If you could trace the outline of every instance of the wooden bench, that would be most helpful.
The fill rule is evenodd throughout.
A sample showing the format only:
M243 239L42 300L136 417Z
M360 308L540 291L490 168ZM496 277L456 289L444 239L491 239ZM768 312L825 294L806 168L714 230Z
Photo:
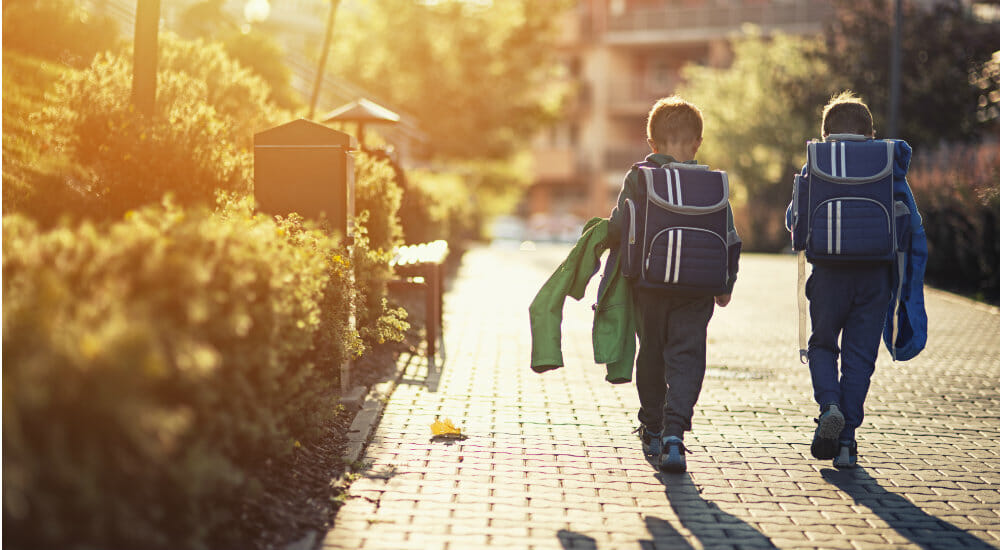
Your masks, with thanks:
M444 286L443 265L448 253L448 243L442 239L430 242L399 247L391 262L397 278L389 282L390 288L415 288L425 291L425 313L427 356L429 365L434 368L437 350L440 349L442 361L445 357L443 334L443 296Z

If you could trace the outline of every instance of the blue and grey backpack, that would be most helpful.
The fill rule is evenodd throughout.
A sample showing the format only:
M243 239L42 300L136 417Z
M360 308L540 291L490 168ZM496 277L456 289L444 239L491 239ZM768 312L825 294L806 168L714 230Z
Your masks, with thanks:
M910 248L910 211L905 202L895 200L894 169L896 142L892 140L876 140L853 134L835 134L822 141L810 141L807 146L807 162L805 175L795 175L790 223L793 249L799 252L798 285L800 361L807 363L805 275L805 262L836 264L892 264L898 271L900 285L904 279L906 251ZM898 288L893 309L898 306ZM890 349L895 358L895 348Z
M634 280L635 287L653 290L664 290L697 295L718 295L727 293L738 259L741 244L738 234L729 231L729 190L726 172L709 170L707 166L681 163L673 163L663 166L647 161L635 165L640 177L640 197L625 199L621 254L624 276Z
M904 203L895 201L893 175L895 142L890 140L876 140L850 134L830 135L826 141L810 141L807 148L807 175L795 177L791 223L793 250L805 252L806 259L812 262L841 263L898 262L898 251L908 249L909 212Z

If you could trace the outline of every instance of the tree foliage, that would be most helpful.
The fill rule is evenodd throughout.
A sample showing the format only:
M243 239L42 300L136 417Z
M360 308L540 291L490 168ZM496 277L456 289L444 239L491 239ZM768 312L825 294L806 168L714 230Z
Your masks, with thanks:
M946 141L968 141L976 138L995 115L1000 89L996 78L990 79L988 65L994 52L1000 50L1000 24L979 21L965 4L957 0L950 0L931 4L903 1L903 11L899 137L915 145L933 145ZM890 49L893 20L892 3L887 0L838 0L836 15L826 34L828 47L825 57L833 72L848 79L850 87L866 98L875 118L876 132L888 130L890 82Z
M804 159L804 144L808 139L820 137L820 110L841 82L822 59L823 44L819 41L778 34L765 39L750 27L746 36L732 42L733 58L731 67L723 68L689 65L684 70L685 83L679 91L682 96L699 106L705 119L704 142L699 154L699 160L730 173L734 203L747 217L740 228L748 247L757 250L779 250L787 241L787 235L781 225L781 214L788 199L792 174L798 171Z
M285 52L273 35L258 26L241 26L238 20L225 8L226 0L203 0L191 4L181 12L177 24L177 34L188 39L220 43L228 55L266 82L270 88L268 99L283 108L293 110L301 107L302 101L291 85L292 74L285 61Z
M330 65L331 71L359 84L385 100L414 115L428 136L434 153L448 157L503 157L527 143L536 128L555 114L552 97L547 94L553 81L553 42L566 1L535 2L527 0L508 0L483 5L453 0L432 3L407 0L367 1L359 11L340 10Z
M111 49L118 42L118 28L114 21L107 16L95 17L81 7L76 0L8 0L3 2L3 48L16 50L30 55L52 60L57 60L69 66L80 68L88 66L97 53Z

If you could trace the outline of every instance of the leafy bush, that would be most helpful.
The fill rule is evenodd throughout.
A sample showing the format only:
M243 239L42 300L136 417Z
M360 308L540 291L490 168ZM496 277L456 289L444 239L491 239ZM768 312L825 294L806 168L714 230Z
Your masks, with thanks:
M390 341L402 341L409 326L405 309L389 307L387 297L387 283L393 276L391 262L395 248L402 243L402 229L398 215L402 192L395 180L396 174L388 162L373 157L362 151L356 154L355 193L356 230L353 260L357 291L356 309L358 329L366 349Z
M73 183L79 180L77 166L51 147L45 132L41 132L36 119L47 104L45 95L69 68L59 63L45 60L5 49L3 53L3 65L2 200L3 212L22 212L38 220L55 223L55 212L65 213L88 209L80 205L88 199Z
M113 48L118 40L118 28L114 21L107 16L95 17L82 8L76 0L8 0L3 3L3 49L19 51L30 55L60 62L66 65L79 68L89 65L97 53Z
M908 178L920 210L928 240L929 255L926 275L928 282L946 288L968 293L995 303L1000 302L1000 155L994 142L979 145L945 147L929 152L916 152Z
M398 216L402 194L401 186L396 182L396 174L389 162L376 158L365 152L355 152L355 211L358 216L358 224L366 226L368 243L371 249L390 251L401 244L403 231Z
M82 188L99 203L98 217L118 218L127 210L158 200L169 190L180 204L210 204L217 189L247 192L251 163L252 132L270 124L279 114L266 100L267 85L227 57L219 45L206 45L200 41L185 42L166 34L161 37L156 110L150 118L138 115L130 102L132 70L130 52L98 55L88 70L66 74L58 86L42 121L47 132L55 137L55 145L65 151L87 174Z
M407 243L419 243L442 239L452 242L453 247L458 239L478 236L481 214L477 212L477 205L472 199L472 193L466 186L461 176L455 173L439 173L418 171L411 174L408 180L409 184L403 199L400 215Z
M262 497L249 473L262 462L292 450L294 443L334 414L334 392L340 355L358 352L357 336L347 331L351 291L344 256L330 238L295 219L277 221L251 213L245 202L230 201L221 213L154 206L127 215L126 220L103 228L88 224L42 232L30 220L14 214L3 218L3 406L5 543L13 547L67 547L71 545L149 548L201 547L211 538L213 546L231 546L240 501Z

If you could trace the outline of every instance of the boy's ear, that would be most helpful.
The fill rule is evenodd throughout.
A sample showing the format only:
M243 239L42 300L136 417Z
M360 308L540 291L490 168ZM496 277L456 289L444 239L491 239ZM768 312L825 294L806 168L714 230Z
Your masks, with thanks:
M689 142L690 153L693 158L697 153L701 146L703 142L703 137L700 136Z

